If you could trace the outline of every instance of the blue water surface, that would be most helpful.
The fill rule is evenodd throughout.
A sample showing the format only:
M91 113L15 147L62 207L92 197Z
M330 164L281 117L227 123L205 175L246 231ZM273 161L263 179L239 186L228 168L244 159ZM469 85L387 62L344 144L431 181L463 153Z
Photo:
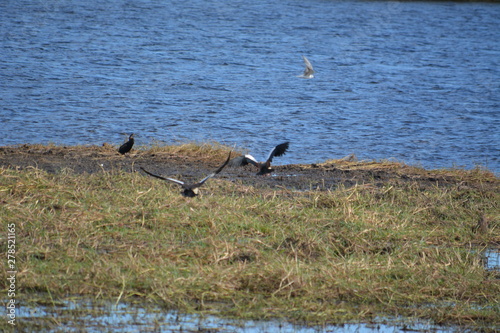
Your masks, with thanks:
M253 1L231 0L142 0L124 1L19 0L0 2L0 145L31 143L54 143L68 145L111 143L117 145L127 138L123 133L136 133L138 144L216 141L247 150L262 159L273 146L286 140L291 142L289 154L275 160L276 164L320 162L354 153L359 159L393 159L428 168L473 167L479 165L500 173L500 4L490 3L293 0L265 0ZM302 55L307 55L316 72L313 79L298 78L303 69Z

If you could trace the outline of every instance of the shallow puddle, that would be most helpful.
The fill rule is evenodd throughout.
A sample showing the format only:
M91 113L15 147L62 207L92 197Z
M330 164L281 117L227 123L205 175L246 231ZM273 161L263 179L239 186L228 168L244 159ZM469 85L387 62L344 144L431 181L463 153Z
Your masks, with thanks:
M449 332L464 331L462 327L433 325L430 321L420 320L412 320L405 318L377 318L373 323L315 326L293 324L285 321L275 320L258 321L250 320L246 321L220 318L216 316L204 316L189 314L183 314L176 311L169 311L155 305L146 305L119 303L117 305L103 301L75 299L41 304L35 303L29 305L21 304L17 306L16 319L17 327L20 331L45 332L101 332L105 331L120 332L232 332L252 333L273 332L283 333L344 332L370 333L381 332ZM500 271L500 248L488 248L480 253L486 269ZM47 295L39 298L46 300L51 298Z
M166 311L156 306L143 307L135 304L127 304L121 303L117 305L95 301L72 301L58 302L54 305L19 306L17 322L22 331L51 332L57 331L72 332L101 332L105 331L114 332L236 332L252 333L273 332L285 333L344 332L372 333L377 332L401 332L405 331L422 332L457 332L457 327L444 327L431 324L425 321L393 320L381 319L374 323L316 326L303 326L277 320L267 321L246 321L225 319L214 316L205 316L182 314L176 311Z
M500 249L498 248L487 248L482 254L482 258L486 269L491 270L500 271Z

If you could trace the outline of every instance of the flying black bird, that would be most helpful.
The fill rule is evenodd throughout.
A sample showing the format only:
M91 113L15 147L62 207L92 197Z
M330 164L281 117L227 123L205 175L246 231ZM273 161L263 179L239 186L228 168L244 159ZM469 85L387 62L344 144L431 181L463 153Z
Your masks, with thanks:
M122 154L129 153L132 148L134 144L134 135L133 133L129 136L129 140L123 144L122 144L118 150L119 153Z
M162 177L151 173L141 167L139 168L149 175L160 179L170 181L175 183L179 185L183 188L182 195L188 197L194 197L198 195L199 190L198 188L202 186L208 179L214 176L220 172L228 163L230 159L231 155L231 151L230 150L228 157L224 163L214 172L203 179L199 182L194 184L186 184L185 182L171 178Z
M312 65L308 59L304 56L302 56L304 61L305 67L303 74L298 77L306 78L311 79L309 78L314 78L314 72L315 72Z
M285 142L274 147L272 151L270 152L266 161L262 163L257 162L255 158L249 154L240 156L235 158L229 162L229 166L235 167L238 166L242 166L246 165L250 163L256 166L259 170L258 175L263 175L271 173L274 169L270 168L273 157L278 157L284 155L289 146L289 142Z

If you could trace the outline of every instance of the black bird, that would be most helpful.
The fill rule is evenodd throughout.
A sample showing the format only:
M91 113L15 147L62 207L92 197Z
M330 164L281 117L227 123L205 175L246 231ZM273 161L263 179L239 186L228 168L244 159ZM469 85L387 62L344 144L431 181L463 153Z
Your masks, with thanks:
M230 159L232 150L230 151L228 157L224 163L214 172L203 179L199 182L194 184L186 184L185 182L171 178L162 177L151 173L141 167L139 168L149 175L160 179L170 181L180 185L184 190L180 193L186 197L194 197L198 195L199 190L198 188L202 186L208 179L214 176L220 172L228 163Z
M123 144L122 144L118 150L119 153L121 154L125 154L129 152L132 148L134 144L134 135L133 133L129 136L129 140Z
M256 166L259 170L258 175L263 175L271 173L274 169L270 168L273 157L278 157L284 155L289 146L289 142L285 142L274 147L272 151L270 152L266 161L262 163L257 162L255 158L249 154L240 156L235 158L229 162L229 166L235 167L238 166L242 166L246 165L250 163Z

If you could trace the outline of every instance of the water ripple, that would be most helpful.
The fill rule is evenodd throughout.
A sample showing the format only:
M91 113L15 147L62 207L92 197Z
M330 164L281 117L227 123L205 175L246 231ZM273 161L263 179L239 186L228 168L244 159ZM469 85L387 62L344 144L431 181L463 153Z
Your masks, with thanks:
M134 132L143 145L158 140L171 143L181 140L216 141L249 149L257 154L265 154L270 144L291 140L290 152L275 163L313 163L354 153L361 159L395 159L432 168L459 166L470 168L479 163L496 172L500 172L500 114L500 29L500 8L494 4L482 3L363 2L241 1L141 2L36 2L22 0L1 4L2 48L0 70L0 122L3 128L0 145L27 143L94 144L123 142L123 133ZM302 54L312 60L317 76L310 81L296 78L303 71Z

